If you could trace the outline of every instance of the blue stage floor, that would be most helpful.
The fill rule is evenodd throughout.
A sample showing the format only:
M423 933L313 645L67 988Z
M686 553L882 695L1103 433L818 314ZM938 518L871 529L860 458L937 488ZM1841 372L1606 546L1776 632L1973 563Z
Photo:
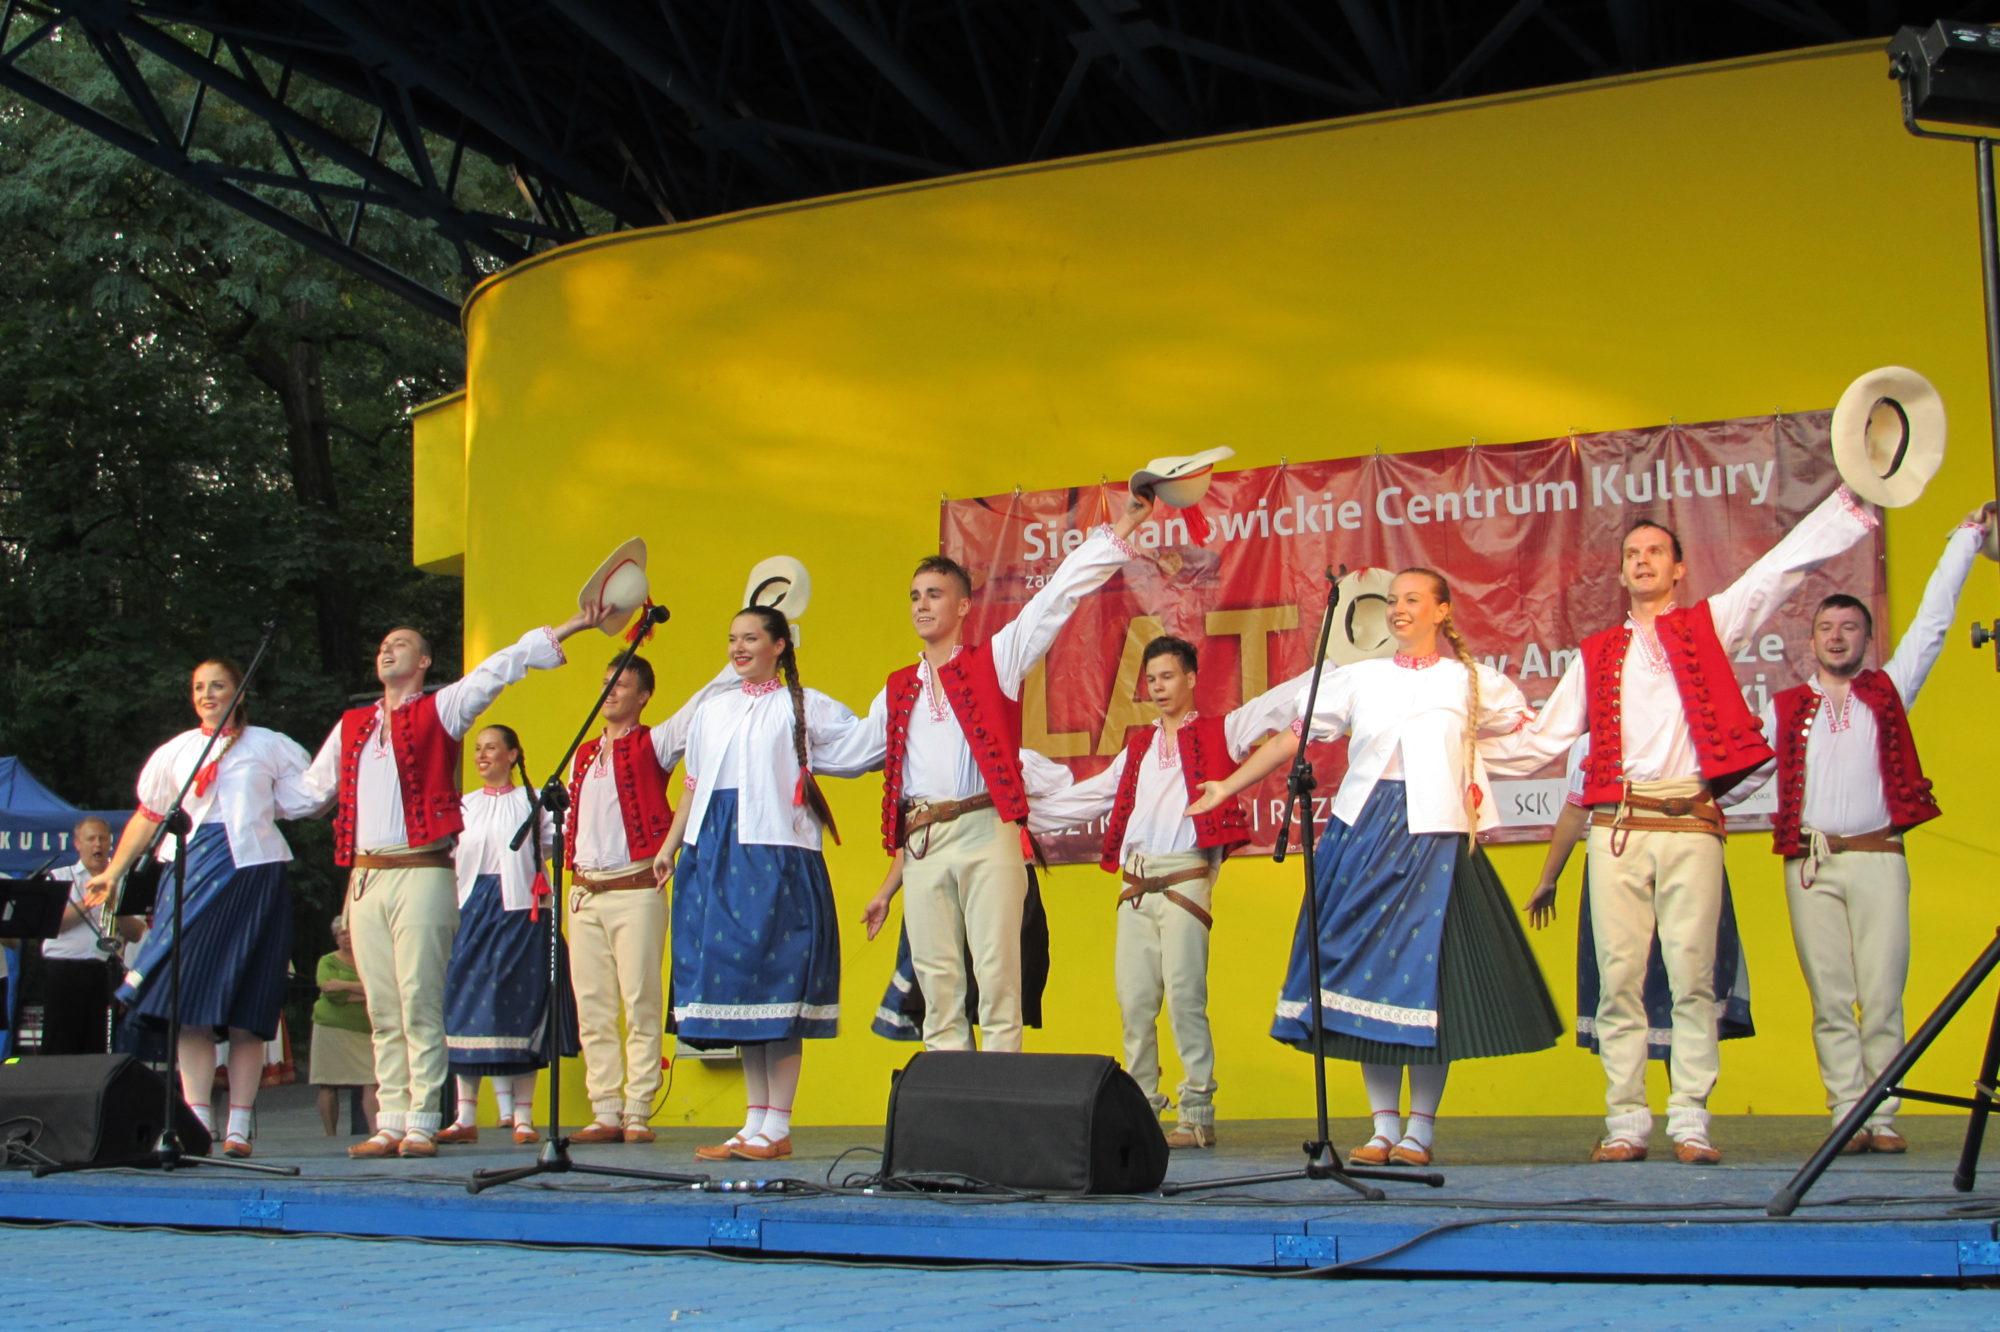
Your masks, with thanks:
M1438 1163L1446 1187L1388 1184L1385 1202L1360 1202L1335 1183L1292 1182L1173 1197L1068 1200L861 1193L836 1187L875 1169L878 1129L800 1128L783 1174L821 1191L737 1196L572 1173L469 1195L464 1186L473 1169L527 1163L536 1149L488 1144L447 1149L435 1162L349 1162L345 1144L267 1115L257 1159L302 1166L296 1180L197 1168L168 1174L122 1171L33 1178L23 1171L0 1172L0 1218L240 1230L916 1261L1115 1264L1157 1268L1333 1269L1351 1273L1704 1281L2000 1283L2000 1149L1989 1143L1978 1188L1962 1195L1950 1187L1964 1120L1958 1117L1905 1117L1912 1153L1837 1160L1792 1218L1769 1219L1763 1206L1817 1144L1822 1119L1718 1120L1714 1137L1727 1155L1721 1167L1682 1167L1661 1153L1642 1165L1583 1165L1596 1120L1447 1120ZM1304 1123L1223 1123L1221 1150L1175 1154L1170 1183L1296 1167ZM575 1148L576 1161L733 1179L753 1172L694 1163L689 1151L714 1131L671 1129L655 1145ZM1365 1125L1341 1121L1335 1141L1362 1140Z

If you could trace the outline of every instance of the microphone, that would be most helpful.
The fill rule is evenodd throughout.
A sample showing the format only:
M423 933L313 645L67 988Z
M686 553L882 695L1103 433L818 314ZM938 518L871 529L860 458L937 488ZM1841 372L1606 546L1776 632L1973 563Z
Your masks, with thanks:
M671 613L668 607L656 604L649 607L645 613L647 618L651 623L660 624L667 622L670 618Z
M266 621L263 627L266 633L274 633L280 629L283 623L282 616L274 615Z

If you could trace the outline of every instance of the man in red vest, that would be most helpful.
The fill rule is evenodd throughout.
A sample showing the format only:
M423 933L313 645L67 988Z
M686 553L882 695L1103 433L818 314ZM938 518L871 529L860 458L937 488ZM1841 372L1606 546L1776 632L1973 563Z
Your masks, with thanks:
M1629 615L1622 625L1587 637L1535 722L1510 739L1543 758L1555 758L1587 730L1592 740L1583 771L1585 803L1592 808L1588 849L1592 924L1601 984L1596 1026L1607 1083L1607 1133L1591 1154L1592 1161L1643 1161L1654 1122L1644 1093L1648 1034L1642 992L1648 956L1657 931L1673 997L1668 1133L1680 1163L1709 1164L1721 1159L1709 1140L1707 1101L1719 1072L1714 956L1723 885L1723 821L1713 799L1772 756L1757 720L1742 697L1730 659L1811 569L1862 539L1880 523L1842 485L1725 590L1708 599L1680 604L1686 569L1677 535L1650 520L1633 524L1622 542L1621 583L1629 595Z
M579 747L570 775L567 843L574 888L568 934L580 1038L594 1122L570 1137L577 1143L653 1142L650 1116L662 1079L664 992L662 968L668 929L668 903L651 865L673 821L667 780L683 753L694 710L715 685L702 689L666 722L650 728L640 720L656 686L653 667L636 655L604 698L602 734ZM618 1036L621 1006L626 1026L622 1045Z
M1302 678L1287 682L1225 715L1204 715L1193 710L1198 662L1195 646L1179 637L1162 636L1145 646L1141 668L1144 687L1161 718L1135 733L1105 771L1045 798L1031 799L1031 824L1036 831L1084 823L1109 814L1099 867L1123 877L1118 901L1114 980L1122 1017L1125 1066L1158 1114L1169 1104L1159 1090L1158 1020L1164 999L1185 1077L1178 1090L1178 1127L1165 1138L1171 1148L1214 1147L1214 1055L1206 1009L1213 886L1223 858L1250 839L1249 821L1235 800L1194 818L1184 813L1205 781L1220 781L1232 773L1256 741L1284 727L1299 714Z
M1796 950L1813 999L1813 1038L1828 1107L1837 1125L1904 1045L1902 1003L1909 962L1909 878L1902 833L1940 814L1922 770L1906 716L1946 641L1964 585L1993 521L1990 512L1980 509L1953 532L1912 621L1884 669L1863 669L1872 636L1872 615L1860 600L1842 593L1825 598L1814 613L1811 646L1818 670L1807 682L1776 694L1762 716L1777 758L1730 794L1729 804L1748 797L1774 770L1778 783L1773 850L1783 857L1787 899ZM1891 1122L1901 1103L1893 1097L1882 1103L1842 1151L1902 1153L1908 1146Z
M349 1150L352 1157L435 1157L439 1092L449 1081L443 1022L444 979L459 916L450 841L463 827L459 791L460 739L505 687L522 679L530 669L550 669L565 662L559 643L598 619L581 611L556 628L537 628L483 662L459 681L427 694L423 686L433 658L428 640L415 628L397 627L382 640L375 663L384 698L345 713L310 766L304 781L324 800L335 803L335 862L351 869L345 910L371 1022L380 1105L378 1133Z
M970 1049L963 953L969 951L979 989L982 1048L1010 1052L1021 1046L1019 930L1027 888L1022 842L1028 810L1020 760L1022 683L1083 598L1138 554L1125 540L1152 511L1152 500L1134 498L1113 526L1100 526L1067 556L1015 618L985 642L968 648L960 642L964 618L972 609L970 576L956 562L939 555L921 560L910 585L911 620L924 646L917 662L894 672L871 706L869 719L884 735L883 844L889 850L905 849L904 911L915 974L927 999L923 1038L927 1049Z

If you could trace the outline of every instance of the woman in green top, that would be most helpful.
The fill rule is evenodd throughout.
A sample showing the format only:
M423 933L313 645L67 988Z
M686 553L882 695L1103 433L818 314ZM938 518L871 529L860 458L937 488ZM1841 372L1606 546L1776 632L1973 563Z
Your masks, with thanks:
M351 941L343 916L331 922L336 950L319 958L316 977L321 994L312 1011L311 1075L318 1090L318 1107L325 1133L334 1136L338 1120L338 1088L349 1086L365 1093L367 1130L374 1131L378 1109L370 1024L363 987L358 978Z

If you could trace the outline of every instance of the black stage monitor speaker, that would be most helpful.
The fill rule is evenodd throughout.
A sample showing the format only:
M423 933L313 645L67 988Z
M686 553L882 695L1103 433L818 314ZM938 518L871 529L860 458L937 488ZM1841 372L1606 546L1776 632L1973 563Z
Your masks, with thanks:
M25 1164L44 1158L67 1164L99 1163L140 1156L154 1148L160 1135L165 1098L161 1076L127 1054L30 1057L0 1066L0 1144L21 1144L28 1152L11 1154L11 1164ZM212 1139L177 1095L173 1101L176 1128L187 1155L207 1155Z
M1045 1193L1142 1193L1155 1191L1165 1178L1169 1152L1155 1113L1133 1079L1109 1057L1098 1055L953 1052L919 1052L894 1079L888 1108L883 1167L884 1176L920 1186L938 1177L965 1177L1006 1188Z

